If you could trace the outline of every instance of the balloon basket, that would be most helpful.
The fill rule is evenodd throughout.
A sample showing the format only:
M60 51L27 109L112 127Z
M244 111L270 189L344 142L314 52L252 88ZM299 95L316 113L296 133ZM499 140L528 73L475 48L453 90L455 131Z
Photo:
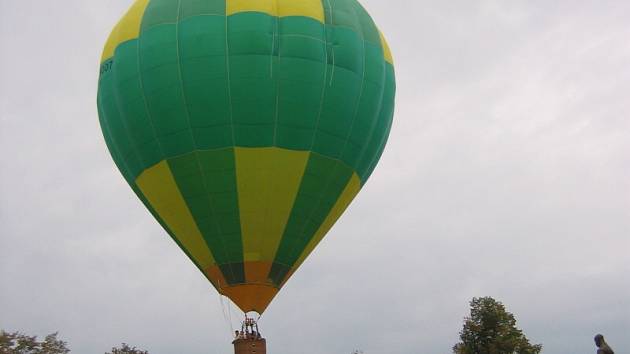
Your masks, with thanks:
M235 338L232 343L234 347L235 354L266 354L266 339L261 336L257 323L254 319L246 317L242 324L241 331L235 331Z

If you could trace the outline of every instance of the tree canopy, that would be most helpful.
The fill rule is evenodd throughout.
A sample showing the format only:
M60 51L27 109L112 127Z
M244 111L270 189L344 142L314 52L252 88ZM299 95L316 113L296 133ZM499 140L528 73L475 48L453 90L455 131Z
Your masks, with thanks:
M465 317L462 331L460 333L460 342L453 347L453 354L540 354L543 345L539 344L532 345L520 329L516 328L516 320L513 314L507 311L504 305L500 302L490 297L474 298L470 303L470 316Z
M5 354L66 354L71 351L67 348L67 343L57 338L57 333L50 334L42 341L38 341L36 336L30 336L17 332L8 333L3 330L0 333L0 353Z
M127 344L123 342L120 348L116 348L116 347L112 348L110 352L104 353L107 354L149 354L148 351L142 350L135 347L131 347Z
M70 350L67 346L67 342L61 340L57 338L58 333L53 333L48 335L42 341L38 341L36 336L31 336L18 332L7 332L0 329L0 354L69 354ZM119 347L115 347L105 354L149 354L148 351L132 347L124 343Z

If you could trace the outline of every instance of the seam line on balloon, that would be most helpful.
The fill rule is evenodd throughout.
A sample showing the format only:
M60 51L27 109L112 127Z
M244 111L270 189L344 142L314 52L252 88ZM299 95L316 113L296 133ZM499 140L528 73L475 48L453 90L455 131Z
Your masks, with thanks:
M273 0L274 10L277 15L274 22L272 45L271 58L271 65L273 71L273 63L274 51L277 50L277 56L278 70L280 70L281 55L280 46L280 29L279 10L277 0ZM274 128L272 145L275 147L277 144L277 134L279 122L279 106L280 84L280 76L277 72L275 81L276 89L275 105ZM267 217L266 220L267 224L271 220L276 220L272 217L276 209L270 207L270 203L267 203L266 212ZM274 184L270 177L267 188L270 190L269 196L273 201L274 189ZM263 237L259 244L263 249L267 249L264 246L270 242ZM276 49L276 37L278 41L278 46ZM273 172L275 170L275 166L271 166ZM273 72L272 70L272 78L273 76ZM272 160L275 162L278 160Z
M228 24L229 16L226 15L224 16L225 22L225 52L226 74L226 78L227 80L226 85L228 97L228 101L230 121L232 144L234 146L236 146L234 123L231 88L230 65L228 29L229 30ZM227 12L227 6L226 9Z
M274 51L277 50L277 57L278 69L279 71L281 61L279 24L279 18L275 17L272 39L272 49L270 55L271 76L273 82L273 77ZM277 142L277 135L279 112L279 105L280 83L280 77L281 76L277 75L277 80L275 80L276 90L275 110L274 123L274 130L272 142L272 146L276 146ZM273 0L275 12L278 13L277 0ZM276 49L276 38L278 38L278 46Z
M274 27L272 30L272 42L270 56L270 76L273 77L273 59L275 47L276 34L276 30L278 26L279 21L278 14L277 0L272 0L273 11L276 15L277 16L272 16L274 19Z
M329 85L332 86L333 76L334 78L335 66L335 58L334 43L332 43L331 47L332 63L330 79L330 81ZM328 24L328 20L326 20L326 27L330 26L334 28L334 11L332 6L330 0L326 0L329 9L330 15L330 24ZM326 36L327 36L328 32L328 28L326 28ZM328 38L326 37L326 40L328 44Z
M235 162L236 154L236 143L234 121L233 108L231 87L230 66L229 43L228 30L229 32L229 24L228 26L229 17L227 14L227 6L226 6L224 18L225 20L225 50L226 70L228 101L229 107L230 123L232 139L232 146L233 144L232 152L234 160L235 176L236 178L236 160ZM242 236L242 229L240 223L240 211L239 213L239 228L241 228L241 238ZM234 275L232 269L232 265L228 266L234 278ZM237 185L236 190L238 196L238 187ZM220 267L219 266L219 270L222 271ZM238 199L237 202L238 205ZM241 242L242 245L242 239Z
M315 124L313 131L313 135L308 151L312 151L315 143L323 109L324 100L326 92L326 83L328 79L328 40L327 36L328 16L324 15L324 24L322 33L323 41L324 54L322 62L324 65L324 75L322 79L322 87L318 112ZM329 0L325 0L328 4L329 4ZM324 9L324 14L326 14L326 9Z

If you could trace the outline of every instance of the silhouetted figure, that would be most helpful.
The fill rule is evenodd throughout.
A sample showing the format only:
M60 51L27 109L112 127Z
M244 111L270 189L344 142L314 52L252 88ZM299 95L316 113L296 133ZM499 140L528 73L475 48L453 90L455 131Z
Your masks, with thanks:
M599 334L597 334L594 338L595 343L598 348L597 353L598 354L614 354L614 352L611 348L605 341L603 335Z

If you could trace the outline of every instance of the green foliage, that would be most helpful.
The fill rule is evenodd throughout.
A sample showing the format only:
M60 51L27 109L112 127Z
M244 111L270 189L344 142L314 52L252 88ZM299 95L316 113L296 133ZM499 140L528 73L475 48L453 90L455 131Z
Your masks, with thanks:
M470 316L465 318L463 328L460 334L460 342L453 347L453 354L539 354L543 348L541 344L532 345L522 332L521 330L516 327L516 320L513 314L507 312L504 305L490 297L482 297L480 298L474 298L470 303L471 310Z
M66 354L71 351L67 348L67 343L61 340L57 339L57 333L50 334L42 341L37 341L37 336L28 336L17 332L9 333L2 330L0 333L0 354Z
M122 346L120 348L116 348L116 347L112 348L110 352L104 353L107 354L149 354L148 351L142 350L135 347L131 347L127 344L122 342Z

